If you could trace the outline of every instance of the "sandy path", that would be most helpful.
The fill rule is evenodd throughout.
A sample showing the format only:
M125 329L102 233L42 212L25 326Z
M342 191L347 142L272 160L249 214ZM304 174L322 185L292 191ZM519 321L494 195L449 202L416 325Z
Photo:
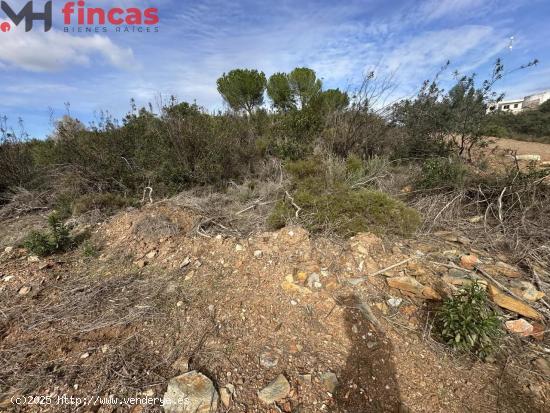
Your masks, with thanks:
M518 141L518 140L499 138L491 138L492 143L488 146L493 147L497 147L505 149L509 149L517 151L518 156L519 155L536 154L540 155L542 161L550 161L550 144L534 142Z

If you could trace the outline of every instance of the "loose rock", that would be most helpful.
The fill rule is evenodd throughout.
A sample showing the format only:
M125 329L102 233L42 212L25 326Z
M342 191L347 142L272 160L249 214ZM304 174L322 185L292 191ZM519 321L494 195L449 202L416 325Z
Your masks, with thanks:
M477 256L472 254L468 254L470 255L465 255L461 256L460 261L460 265L464 268L469 270L473 270L478 263L479 265L479 260Z
M529 282L525 281L516 281L512 283L513 286L512 291L517 295L529 301L537 301L541 299L545 296L545 293L537 290L535 286Z
M220 399L225 408L229 408L231 403L231 393L227 388L223 387L219 390Z
M338 379L335 373L331 372L327 372L322 374L321 375L321 382L323 386L326 391L332 394L336 389L338 385Z
M31 291L31 287L25 286L24 286L20 288L18 292L19 295L26 295Z
M482 269L492 275L497 275L506 277L511 278L518 278L522 275L520 271L515 267L501 261L496 262L498 263L492 264L487 264L482 266Z
M508 331L518 334L521 336L526 337L530 336L533 332L533 325L524 319L522 318L517 320L511 320L506 322L505 325Z
M266 404L270 404L283 399L289 395L290 389L290 385L284 375L280 374L276 379L267 386L258 392L258 396L261 401Z
M180 270L181 269L189 265L191 261L190 258L191 257L187 257L181 262L180 266Z
M425 286L412 277L408 276L398 277L388 278L387 282L390 287L395 288L412 293L420 297L429 299L440 300L441 296L434 290L430 287Z
M217 409L219 396L211 380L202 374L196 371L192 371L173 378L169 381L167 390L164 396L164 411L167 413L214 413Z
M313 273L308 277L307 284L310 289L311 289L315 288L318 289L322 287L322 285L320 282L320 278L319 274L315 273Z
M277 366L278 364L279 358L277 354L273 351L266 351L260 355L260 365L265 368L273 368Z
M400 298L391 298L387 300L388 305L395 308L400 306L403 300Z
M537 320L542 320L543 316L537 311L527 304L526 304L515 298L504 293L496 287L492 285L489 285L489 293L491 298L495 303L501 307L529 318Z
M351 243L351 248L354 254L358 256L367 256L377 252L383 251L383 244L381 239L373 234L369 233L359 233L350 239Z

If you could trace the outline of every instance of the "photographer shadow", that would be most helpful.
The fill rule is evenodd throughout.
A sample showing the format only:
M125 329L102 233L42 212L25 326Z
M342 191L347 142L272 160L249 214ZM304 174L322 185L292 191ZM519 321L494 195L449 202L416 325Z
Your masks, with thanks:
M393 349L392 343L385 335L381 328L373 325L365 315L365 308L358 297L354 296L343 297L342 302L344 309L344 317L346 325L346 332L351 342L350 352L344 369L340 374L338 387L335 393L335 404L331 411L345 413L392 412L408 412L407 408L401 404L399 387L396 377L396 370L392 359Z

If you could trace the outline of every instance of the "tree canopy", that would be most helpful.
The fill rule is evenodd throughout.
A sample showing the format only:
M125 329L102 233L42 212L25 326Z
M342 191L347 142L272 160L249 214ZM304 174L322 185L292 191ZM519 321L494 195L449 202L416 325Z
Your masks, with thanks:
M302 67L300 68L295 68L288 76L290 87L297 103L299 103L302 108L307 106L311 100L321 92L322 86L321 80L317 78L315 71L309 68Z
M292 89L290 87L289 79L287 73L278 72L271 76L267 84L267 91L268 95L272 101L274 107L280 110L285 111L295 107L296 105Z
M242 69L236 69L224 74L217 80L217 89L227 103L233 110L238 111L245 110L248 114L252 114L253 109L263 104L266 81L265 74L256 70Z

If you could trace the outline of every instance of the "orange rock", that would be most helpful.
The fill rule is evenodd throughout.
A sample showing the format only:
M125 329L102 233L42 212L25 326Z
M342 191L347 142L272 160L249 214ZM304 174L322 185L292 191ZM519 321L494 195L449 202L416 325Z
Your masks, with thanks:
M492 275L497 275L506 277L511 278L518 278L522 276L521 272L517 268L506 263L501 261L500 261L495 264L491 265L483 265L482 268L487 272Z
M505 325L508 331L518 334L521 336L526 337L530 336L533 332L533 325L521 317L520 319L507 321Z
M422 296L428 299L435 300L441 300L441 297L433 288L429 287L425 287L422 292Z
M412 293L416 296L429 299L438 300L442 298L433 288L425 286L412 277L408 276L403 277L396 277L388 278L387 282L390 287L395 288L407 292Z
M424 289L424 286L415 279L411 277L407 276L397 277L388 278L387 282L390 287L405 291L411 292L415 294L421 296Z
M375 235L370 233L359 233L350 239L350 245L354 255L362 256L366 256L370 255L374 253L383 251L383 244L381 239Z
M465 255L461 256L460 261L460 265L464 268L469 270L473 270L475 266L479 263L479 260L477 256L472 254L468 254L470 255Z
M506 294L493 285L489 285L489 293L491 298L495 303L501 307L524 316L532 319L539 320L543 320L543 316L537 311L530 306L513 297Z

